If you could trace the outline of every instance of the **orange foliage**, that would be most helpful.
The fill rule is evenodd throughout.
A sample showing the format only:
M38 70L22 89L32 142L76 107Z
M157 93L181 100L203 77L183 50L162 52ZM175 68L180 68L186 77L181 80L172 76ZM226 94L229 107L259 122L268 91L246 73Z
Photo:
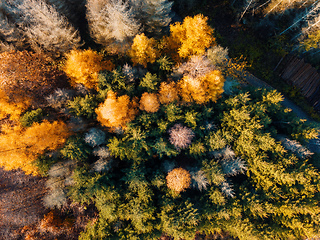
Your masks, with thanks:
M2 132L0 136L0 166L5 168L6 170L21 169L27 174L37 175L37 168L32 164L37 158L41 154L48 150L55 150L65 142L70 133L66 125L62 122L54 121L56 122L51 123L47 121L43 121L42 123L35 123L30 127L26 129L23 129L19 126L12 127L5 125L2 126Z
M178 101L179 99L178 93L175 82L165 83L167 82L162 82L160 86L159 95L159 99L162 104L168 104L174 101Z
M167 187L179 193L190 187L191 181L191 176L189 172L189 171L186 170L180 167L181 168L176 168L169 172L166 178L167 182Z
M130 101L129 96L125 95L118 97L113 91L109 91L106 99L104 103L100 104L96 110L97 116L98 114L97 120L103 125L107 127L114 128L121 127L125 128L127 123L133 120L137 113L137 103L134 101Z
M0 120L5 118L9 116L11 120L18 120L20 117L21 113L29 107L31 101L26 98L24 99L20 98L15 98L14 101L10 100L10 98L4 93L5 92L0 90Z
M216 101L220 96L223 92L224 79L220 71L214 70L203 76L195 78L190 77L186 76L179 81L180 94L184 102L195 102L198 104L202 104L206 103L211 100L212 101Z
M107 70L111 71L114 67L114 64L110 61L103 61L103 56L95 51L89 49L86 50L71 50L66 56L67 59L65 63L64 70L66 74L70 77L70 82L72 86L76 86L78 84L82 84L86 87L90 89L97 88L98 80L98 73L103 70Z
M64 87L65 80L63 77L63 73L53 66L47 58L39 54L33 53L26 51L12 51L0 53L0 104L1 108L0 113L0 118L3 118L10 114L13 119L17 119L21 112L31 104L35 105L40 104L51 91L57 87Z
M49 232L56 235L61 233L66 230L71 229L72 225L72 223L67 219L63 220L58 214L56 211L51 210L50 212L43 217L40 222L39 227L40 232Z
M145 67L147 67L147 63L151 63L155 62L155 61L159 55L159 51L156 48L156 43L155 39L146 37L144 33L143 33L139 35L136 35L133 41L133 43L130 50L129 50L128 54L131 58L134 64L135 65L140 64L144 66Z
M193 55L201 55L205 53L206 49L213 45L215 43L215 39L213 36L213 30L207 23L208 18L203 16L201 13L193 17L186 17L182 24L178 22L173 25L170 25L170 36L164 38L164 43L166 47L173 55L172 58L179 62L181 58L187 58Z
M145 110L147 112L154 113L158 111L160 106L159 100L158 99L157 94L152 93L148 93L146 92L144 93L143 93L141 98L140 101L140 106L139 106L141 110Z

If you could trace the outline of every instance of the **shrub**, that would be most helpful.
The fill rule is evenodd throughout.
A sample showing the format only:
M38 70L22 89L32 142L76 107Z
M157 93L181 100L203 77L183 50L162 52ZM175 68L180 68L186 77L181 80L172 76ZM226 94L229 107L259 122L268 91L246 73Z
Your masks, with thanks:
M186 170L182 168L176 168L171 171L168 174L166 178L167 182L167 187L179 193L190 187L191 181L191 177L190 173Z

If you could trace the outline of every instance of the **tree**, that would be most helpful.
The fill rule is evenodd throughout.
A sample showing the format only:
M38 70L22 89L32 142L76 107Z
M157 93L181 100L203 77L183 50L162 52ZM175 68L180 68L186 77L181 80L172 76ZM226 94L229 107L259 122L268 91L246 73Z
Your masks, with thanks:
M137 103L134 101L130 101L129 96L125 95L119 97L112 91L108 91L107 97L104 103L100 104L96 110L97 116L98 114L97 120L104 126L112 128L113 130L118 127L125 128L127 123L133 120L137 113Z
M160 104L157 95L153 93L148 93L146 92L142 94L140 101L140 105L139 107L140 109L150 113L154 113L158 111L160 106Z
M193 131L191 129L180 124L176 124L171 128L169 130L169 140L172 145L174 145L177 150L184 149L191 145L191 142L195 135Z
M93 38L98 43L102 45L111 51L116 51L125 52L129 46L132 39L139 31L140 26L136 19L135 20L135 15L131 8L129 8L128 3L124 1L108 0L89 0L87 3L87 17L89 24L90 33Z
M68 22L66 18L58 13L56 9L42 0L25 0L21 1L13 2L14 11L17 10L20 15L19 24L24 33L27 37L28 41L35 51L42 52L42 51L54 57L58 56L74 48L77 48L81 46L79 34Z
M147 63L154 63L158 57L159 53L156 47L156 43L155 39L146 37L144 33L138 35L137 34L133 40L133 43L130 50L128 52L129 57L130 55L132 62L133 60L134 65L140 64L144 66L145 67L147 67Z
M72 50L66 54L66 61L64 65L64 70L66 74L70 77L70 82L73 87L76 87L77 84L82 84L86 87L90 89L97 88L98 84L98 73L103 70L107 70L111 71L114 66L110 61L104 61L102 55L90 49L85 50Z
M39 155L44 153L46 151L51 151L56 149L65 143L66 139L70 134L66 125L60 121L56 121L51 123L47 121L43 121L42 123L35 123L30 127L26 129L23 129L19 126L2 126L2 131L0 139L0 166L4 167L6 170L21 169L27 174L37 175L38 173L37 168L33 164Z
M180 90L180 95L185 102L189 103L194 101L198 104L203 104L211 101L215 102L219 98L223 92L223 87L224 79L220 71L214 70L203 76L197 78L189 77L188 75L182 78L178 83Z
M168 26L171 21L172 14L171 9L173 2L169 2L168 0L152 0L148 1L136 0L132 2L133 6L136 12L139 13L140 20L144 28L145 33L149 36L160 36L164 28Z
M168 104L172 102L177 101L179 100L178 91L175 82L171 81L173 82L165 83L167 82L162 82L160 86L159 93L159 100L161 103L162 104Z
M193 17L186 17L182 24L178 22L170 26L170 36L164 38L164 42L167 49L172 56L173 59L177 61L188 58L194 55L202 55L205 53L206 49L215 44L215 40L213 36L213 30L207 23L208 18L203 16L201 13Z
M180 167L181 168L176 168L169 172L166 178L168 188L169 188L179 193L190 187L191 183L191 177L190 173L186 170Z

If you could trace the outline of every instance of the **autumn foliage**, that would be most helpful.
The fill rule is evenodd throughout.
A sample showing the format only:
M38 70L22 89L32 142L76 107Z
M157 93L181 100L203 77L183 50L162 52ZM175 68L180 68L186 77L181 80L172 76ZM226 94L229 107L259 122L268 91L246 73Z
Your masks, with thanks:
M145 111L148 112L152 113L157 112L160 106L160 104L157 95L153 93L149 93L145 92L146 93L143 93L141 98L140 101L140 109Z
M78 84L82 84L86 87L90 89L97 88L98 80L98 73L103 70L112 70L114 66L110 61L104 61L102 55L97 52L90 49L85 50L71 50L66 56L66 61L64 66L64 70L66 74L70 77L70 82L72 86L76 86Z
M168 104L172 102L177 101L179 100L178 91L175 82L171 81L173 82L168 83L164 82L161 83L159 91L159 99L162 105L163 104Z
M170 36L164 38L164 42L166 46L173 56L174 59L178 61L178 60L188 58L194 55L201 55L205 53L206 49L213 45L215 43L215 39L213 36L213 30L207 23L208 18L203 16L201 13L193 17L186 17L181 25L180 21L170 26Z
M63 73L51 64L49 60L40 54L33 53L26 51L12 51L8 52L4 52L0 54L0 103L2 107L0 111L1 118L7 115L11 115L14 119L22 109L24 109L31 104L36 105L41 104L46 96L56 87L60 87L65 85L65 79Z
M131 58L134 64L135 65L140 64L144 66L145 67L147 67L147 63L151 63L155 62L155 61L159 55L159 52L156 47L156 43L155 39L151 38L149 38L142 33L142 34L138 35L133 39L133 43L130 50L129 49L128 54Z
M193 101L199 104L203 104L209 102L210 100L214 102L218 99L223 92L224 79L220 71L214 70L203 76L195 78L186 76L181 79L178 84L180 88L180 94L183 100L188 103Z
M134 119L137 113L137 103L134 101L130 101L129 96L125 95L118 97L117 98L117 94L112 91L109 91L106 99L96 110L97 116L98 114L97 120L103 125L107 127L114 128L121 127L125 128L126 124Z
M60 121L56 121L52 123L44 120L41 124L37 123L26 129L22 129L19 125L13 127L5 125L2 126L2 131L0 137L0 166L5 168L6 170L21 169L27 174L37 175L37 168L32 163L36 160L38 156L46 151L51 151L56 149L64 143L70 134L66 125Z
M167 182L167 187L179 193L190 187L191 181L191 176L189 172L189 171L186 170L180 167L181 168L176 168L169 172L166 178Z

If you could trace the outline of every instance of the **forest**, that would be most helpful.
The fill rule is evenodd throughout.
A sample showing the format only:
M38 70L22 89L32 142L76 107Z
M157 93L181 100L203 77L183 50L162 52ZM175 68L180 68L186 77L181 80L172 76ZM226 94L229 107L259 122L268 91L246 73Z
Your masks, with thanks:
M104 239L145 240L294 240L320 239L320 124L320 112L311 105L298 88L281 78L281 70L285 67L287 56L295 56L310 64L317 72L320 66L320 0L71 0L0 0L0 226L0 239L52 240L59 239L100 240ZM300 117L282 103L288 98L304 111L309 120ZM249 74L253 74L273 88L256 87L246 81Z

